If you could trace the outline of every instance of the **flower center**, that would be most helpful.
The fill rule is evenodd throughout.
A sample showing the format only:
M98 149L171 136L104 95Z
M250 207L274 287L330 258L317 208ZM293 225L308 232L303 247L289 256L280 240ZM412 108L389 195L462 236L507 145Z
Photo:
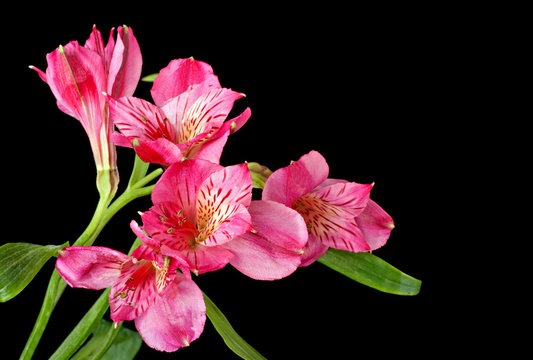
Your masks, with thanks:
M167 276L168 270L168 266L170 262L170 261L169 257L165 257L164 262L161 267L156 261L152 261L152 264L155 269L155 278L156 288L159 294L161 292L170 281L170 277Z

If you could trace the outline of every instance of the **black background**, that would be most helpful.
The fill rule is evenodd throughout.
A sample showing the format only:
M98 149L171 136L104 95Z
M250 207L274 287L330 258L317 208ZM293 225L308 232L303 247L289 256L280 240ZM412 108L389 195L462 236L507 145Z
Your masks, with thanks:
M172 59L190 57L210 63L223 85L248 95L236 103L234 115L251 106L252 116L245 126L230 137L221 159L223 166L255 160L275 170L313 149L322 153L330 165L330 176L363 183L376 182L371 196L395 219L396 226L387 245L374 253L407 273L423 281L421 293L413 298L384 294L354 282L318 263L301 269L289 277L275 282L253 281L230 267L197 277L197 284L208 294L247 341L269 359L318 358L325 355L332 359L358 358L361 351L379 358L397 354L417 358L425 357L428 347L437 353L454 352L469 340L470 319L452 320L457 299L450 296L458 282L469 282L446 276L457 266L458 253L450 250L449 228L454 218L442 217L441 209L452 201L449 187L462 176L454 172L449 150L462 141L461 134L450 138L448 130L459 105L463 101L470 81L458 84L458 61L468 61L468 41L449 48L461 19L443 16L441 10L384 6L373 8L308 5L302 8L259 4L230 9L205 5L169 7L145 2L143 6L122 11L106 6L66 10L32 7L13 11L14 21L2 23L5 62L2 78L7 91L2 99L4 113L2 132L4 160L3 175L7 198L2 243L19 241L43 244L72 243L87 225L96 204L95 171L88 141L79 123L58 110L50 90L27 65L46 69L45 54L75 39L84 44L94 23L106 39L110 28L125 24L131 27L140 44L143 57L143 76L157 72ZM51 260L19 296L0 306L2 319L9 319L4 351L9 351L9 359L18 357L35 321L53 265ZM38 347L35 359L47 359L98 296L100 292L67 288ZM143 344L138 359L235 358L207 320L203 335L189 347L170 354L160 353ZM103 231L97 243L126 252L135 237L127 225L131 219L140 220L136 212L149 209L150 199L139 199L122 210ZM120 190L125 186L133 160L133 152L119 147ZM150 100L150 83L140 83L135 95Z

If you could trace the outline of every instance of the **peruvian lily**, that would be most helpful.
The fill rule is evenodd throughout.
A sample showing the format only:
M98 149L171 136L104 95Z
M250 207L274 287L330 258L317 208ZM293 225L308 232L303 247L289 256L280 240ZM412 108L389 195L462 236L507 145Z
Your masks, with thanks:
M189 271L177 272L178 268L182 265L178 260L164 256L145 245L141 245L129 256L109 248L92 246L86 247L68 247L61 250L56 263L56 269L67 284L73 287L92 289L96 290L111 287L109 298L111 319L117 324L122 321L134 320L136 328L146 344L157 350L171 352L188 345L200 336L204 327L206 310L202 292L191 279Z
M185 158L198 158L218 163L224 146L229 135L239 129L249 118L251 113L249 108L235 118L225 121L236 100L245 95L220 86L217 76L213 74L211 66L206 63L189 58L172 60L166 68L162 69L155 80L151 92L156 105L135 97L116 98L111 95L107 96L111 117L120 132L114 134L113 140L118 146L132 147L143 161L168 166Z
M101 92L106 92L116 97L132 95L140 78L142 63L142 59L139 46L131 28L124 26L118 27L116 43L113 37L114 29L111 30L109 40L105 48L101 34L94 25L91 35L84 46L80 46L77 41L72 41L64 46L60 46L46 56L48 66L45 72L31 66L49 86L56 99L59 109L80 121L89 138L98 174L98 181L99 189L104 186L116 190L118 179L115 145L111 141L111 135L113 131L113 125L109 118L106 101Z
M145 244L185 263L190 270L198 274L219 269L229 263L246 275L255 279L272 280L284 277L292 273L300 264L300 258L307 240L307 228L301 216L295 211L279 203L268 201L251 201L252 179L246 164L223 167L208 161L196 159L188 159L170 166L155 185L152 194L153 206L141 215L143 224L142 229L134 220L131 225L133 230Z
M394 226L393 220L380 206L370 199L370 194L373 184L361 184L335 179L328 179L329 168L323 156L316 151L312 151L293 163L272 173L265 183L262 195L263 200L276 201L294 209L300 213L306 222L309 233L309 239L302 256L301 266L306 266L312 263L326 252L329 247L354 252L371 251L383 246L387 241Z

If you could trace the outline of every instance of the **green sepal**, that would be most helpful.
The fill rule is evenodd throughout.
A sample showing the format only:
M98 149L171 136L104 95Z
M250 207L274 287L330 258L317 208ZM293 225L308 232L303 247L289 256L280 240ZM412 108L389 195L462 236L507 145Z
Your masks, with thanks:
M399 295L416 295L420 292L421 281L411 276L404 273L373 254L364 252L354 253L331 248L317 261L362 284L383 292Z
M141 81L146 82L153 82L155 79L159 74L160 73L154 73L149 75L148 75L141 78Z
M18 242L16 243L6 243L0 247L0 302L5 302L11 299L17 295L29 284L44 265L50 258L57 255L60 249L69 246L68 242L61 245L40 245L28 243Z
M261 354L247 343L233 328L225 316L209 298L205 293L203 293L206 309L206 314L209 319L229 349L242 358L246 360L267 360Z
M247 165L249 170L251 174L253 185L254 188L263 189L266 181L272 172L269 168L260 164L256 162L248 162Z

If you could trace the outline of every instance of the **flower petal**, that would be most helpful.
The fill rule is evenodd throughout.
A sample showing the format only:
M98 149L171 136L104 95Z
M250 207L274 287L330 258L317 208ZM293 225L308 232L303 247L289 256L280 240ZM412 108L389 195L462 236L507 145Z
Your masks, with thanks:
M203 159L214 163L219 164L223 149L227 141L231 131L225 131L223 134L220 129L216 134L216 135L198 144L194 144L186 149L188 158Z
M369 200L365 208L356 219L356 221L362 232L366 241L372 250L382 247L387 241L391 232L394 228L394 222L391 216L387 213L376 203L372 200Z
M122 265L130 260L130 257L120 252L104 247L89 246L89 247L78 246L64 248L60 251L56 263L56 269L63 279L72 287L79 287L97 290L109 287L119 278Z
M360 184L353 182L342 182L323 187L310 193L309 196L315 197L327 202L329 206L333 206L344 212L348 216L356 217L364 210L367 205L373 184Z
M212 214L207 222L200 230L196 237L196 241L205 245L206 246L215 246L223 244L251 230L252 230L252 224L251 217L246 207L241 204L234 203L230 203L219 206Z
M362 233L357 224L350 208L346 209L341 206L329 202L327 197L321 198L315 193L311 193L301 197L294 202L293 208L299 212L303 217L309 230L309 233L313 235L324 245L338 249L356 252L359 251L367 251L371 249L365 241Z
M153 305L149 308L140 316L135 321L136 328L146 344L157 350L171 352L185 346L189 346L191 342L199 337L203 331L206 318L205 311L206 311L202 293L195 283L181 274L177 274L175 280L167 286L163 292L159 295Z
M220 88L222 89L213 89L201 95L190 107L185 109L185 113L181 117L181 121L179 125L178 143L185 143L195 138L200 134L207 133L211 136L217 132L221 127L232 108L235 101L245 95L228 89Z
M95 52L87 48L81 47L75 40L47 55L48 67L46 71L46 79L62 110L78 119L82 124L85 130L90 136L101 128L104 105L104 100L100 93L105 89L106 80L104 64L100 56Z
M196 201L199 189L203 182L214 172L223 168L219 165L203 160L192 159L182 161L174 164L167 169L162 175L154 187L152 194L152 201L154 205L167 202L173 203L181 210L183 210L183 216L187 217L189 222L196 223Z
M137 260L124 263L119 279L113 285L109 294L110 314L111 319L116 323L126 320L132 320L136 318L152 305L158 295L156 277L156 269L150 260ZM136 250L138 254L143 250L147 249L140 247Z
M284 168L276 170L266 181L262 194L262 199L276 201L290 207L295 200L308 193L318 186L327 179L329 168L325 160L321 154L315 151L311 152L303 156L297 161Z
M151 140L156 140L160 138L164 138L173 142L176 138L175 130L166 118L165 114L157 107L149 102L138 98L132 97L114 98L107 94L106 99L109 105L109 114L110 118L120 131L122 135L126 136L130 141L137 139L142 141Z
M223 247L229 250L235 255L229 263L246 275L254 279L263 280L274 280L289 276L300 264L300 259L303 248L307 242L308 234L306 225L302 217L294 210L282 204L270 201L253 201L248 209L252 217L254 232L247 233L223 245Z
M251 221L246 209L250 205L252 194L252 181L250 173L246 164L225 167L213 173L203 182L198 191L198 195L196 203L196 209L197 213L196 224L201 233L202 240L206 240L205 245L209 246L219 244L220 238L209 238L223 222L227 222L228 233L224 241L228 241L233 236L238 236L251 229ZM236 224L231 225L231 218L237 216L239 220Z
M168 256L170 256L177 259L186 261L189 269L197 274L201 274L223 268L231 259L234 255L229 251L220 246L210 246L210 247L199 244L192 248L191 247L178 249L172 243L164 241L166 242L162 242L161 252Z
M107 91L114 97L132 96L140 79L142 67L142 57L139 45L135 37L131 28L121 25L118 29L117 41L112 52L112 56L110 60L108 82L108 86Z
M157 105L161 107L170 99L175 97L187 91L191 91L199 87L202 89L196 93L200 94L211 88L220 88L218 77L214 75L212 67L206 63L189 58L187 59L176 59L171 61L167 66L161 70L155 80L151 91L152 97ZM197 99L191 98L191 104Z
M311 233L309 232L308 241L304 249L304 252L301 257L301 262L300 267L304 267L309 265L313 263L325 253L329 248L329 246L325 245L319 240Z
M148 140L146 141L140 141L133 146L136 153L142 161L149 163L162 164L160 165L168 166L180 161L183 157L183 155L176 144L164 138L160 138L153 141Z

